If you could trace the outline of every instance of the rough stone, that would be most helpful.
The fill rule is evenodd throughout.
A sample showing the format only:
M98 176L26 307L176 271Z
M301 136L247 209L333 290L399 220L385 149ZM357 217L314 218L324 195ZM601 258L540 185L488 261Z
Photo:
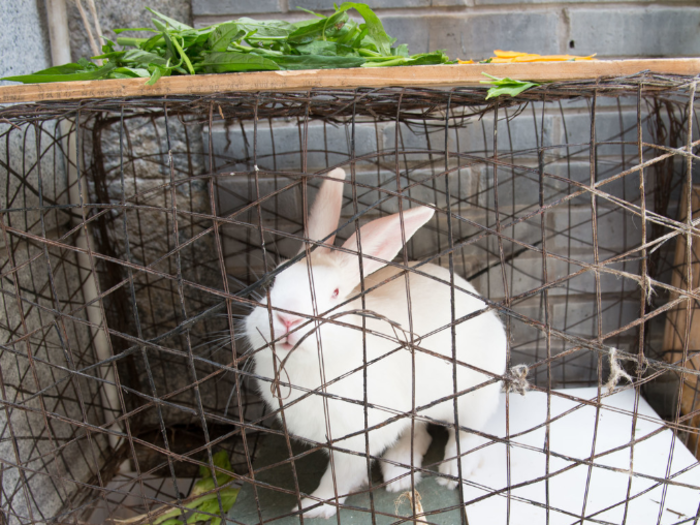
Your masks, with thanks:
M106 38L116 41L116 35L112 30L119 28L133 28L152 27L152 14L146 10L143 3L130 0L104 0L97 3L97 8L100 24ZM82 19L75 3L67 2L71 48L71 54L74 61L82 57L89 57L93 55ZM192 24L190 0L149 0L147 6L167 16L187 24ZM133 36L144 37L142 32L124 32L119 36ZM92 24L90 13L86 10L87 16Z
M50 56L48 42L48 30L43 6L43 2L28 2L24 0L6 0L0 4L0 18L3 22L3 30L0 34L0 55L2 59L0 63L0 77L27 74L50 66ZM11 84L6 81L0 81L0 85Z
M71 256L51 249L45 255L40 248L15 239L13 243L13 266L20 267L9 282L4 279L0 296L0 336L3 346L0 356L3 386L3 399L13 404L4 407L0 417L0 457L6 459L2 482L3 492L9 495L2 508L7 511L8 524L23 523L29 520L29 516L52 515L60 509L64 499L71 496L75 486L70 480L85 480L96 473L108 449L105 435L95 431L87 435L82 424L100 425L104 422L98 394L102 384L94 380L73 375L70 370L81 369L95 363L88 329L82 321L85 312L77 310L71 318L49 313L58 305L67 305L75 295L74 283L79 282L77 268ZM21 290L32 290L34 294L24 293L24 299L34 301L40 308L14 298L14 278ZM46 475L21 474L17 465L60 477L47 482ZM30 360L24 336L28 334L33 356ZM60 414L62 419L44 416L44 410L50 414ZM31 395L42 390L41 398ZM40 256L28 263L36 255Z
M214 235L210 233L198 239L185 249L175 249L213 224L207 220L195 219L192 213L211 214L211 204L206 180L191 178L201 176L206 169L201 126L170 118L166 134L165 119L136 119L125 122L124 181L122 185L118 123L107 127L100 134L99 151L104 160L104 181L109 201L115 203L125 202L128 206L124 213L115 212L109 225L109 240L116 257L126 260L128 240L130 261L163 273L168 277L162 278L135 270L132 277L137 311L132 312L133 319L119 321L121 330L134 337L149 339L170 330L183 321L183 314L193 316L221 301L220 297L184 285L181 297L177 282L180 273L184 280L215 289L222 289L222 274L214 241ZM192 383L212 373L216 367L197 360L192 369L187 358L150 348L135 357L138 379L129 376L130 386L149 396L167 397L170 404L161 406L162 419L169 425L199 422L199 416L191 411L199 406ZM219 331L227 329L225 320L213 319L198 327L197 344L191 342L193 355L224 364L230 361L230 348ZM198 394L206 414L216 414L225 410L232 386L227 378L225 388L211 380L200 384ZM138 428L158 427L160 416L154 407L140 413ZM162 342L163 346L189 353L188 342L179 335ZM130 396L128 402L137 406L142 402L139 396ZM173 160L173 173L168 163L170 156ZM177 236L172 221L177 218ZM176 183L171 192L171 176ZM86 139L94 152L96 146Z

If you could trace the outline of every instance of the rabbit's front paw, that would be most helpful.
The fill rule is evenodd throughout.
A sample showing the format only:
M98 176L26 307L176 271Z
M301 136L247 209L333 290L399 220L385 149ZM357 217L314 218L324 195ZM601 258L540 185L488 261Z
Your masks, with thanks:
M393 465L384 465L383 472L383 476L385 481L396 479L387 484L386 489L389 492L405 492L411 488L411 477L409 469L404 468ZM420 472L414 472L414 482L416 486L422 479Z
M306 518L323 518L328 519L336 514L337 510L335 506L323 503L311 498L305 498L301 500L301 509L303 509L303 516ZM298 506L294 508L294 512L299 511L299 507Z
M446 476L452 476L458 478L459 473L456 460L452 460L442 463L439 467L439 472ZM446 477L441 476L436 479L438 484L447 487L450 491L456 488L457 484L456 480Z
M450 491L457 487L459 476L458 464L456 459L451 459L439 465L439 472L444 475L437 478L437 483L448 488ZM474 453L469 456L462 459L462 479L467 479L481 464L481 457L474 457Z

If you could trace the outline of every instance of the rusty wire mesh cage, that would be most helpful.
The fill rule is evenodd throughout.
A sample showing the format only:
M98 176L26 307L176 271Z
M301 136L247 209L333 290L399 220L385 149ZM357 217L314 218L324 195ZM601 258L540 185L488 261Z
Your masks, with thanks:
M699 509L697 363L699 333L692 317L698 296L697 226L700 192L692 185L697 171L698 119L694 79L643 74L631 78L549 84L511 99L485 100L485 89L422 90L393 88L82 101L8 106L0 109L0 246L0 395L0 523L148 523L188 519L194 481L206 472L224 473L212 460L217 451L227 450L232 467L211 491L215 504L197 518L233 523L294 523L305 520L294 505L331 509L339 523L697 523ZM398 216L399 253L387 278L366 280L349 294L365 307L353 312L359 364L311 387L287 366L299 355L331 370L338 342L322 335L325 326L345 322L321 310L296 312L308 326L307 354L278 339L273 375L253 362L274 347L269 334L255 344L245 322L256 306L273 325L278 314L294 314L275 303L274 292L284 272L301 263L323 294L314 256L335 240L335 250L367 266L375 259L361 241L365 224ZM430 290L448 290L438 331L453 337L433 353L410 307L432 295L402 284L410 322L387 319L365 304L381 286L409 282L416 275L428 280ZM402 381L414 395L408 407L379 407L373 395L378 388L369 348L372 322L390 326L391 351L414 361L412 372L386 381ZM467 342L485 355L501 352L507 366L487 373L469 388L458 388L458 369L472 365L459 360L460 326L484 320L500 318L506 332L500 349L477 337ZM460 414L458 403L488 385L503 388L487 424L433 418L431 408L441 404ZM333 180L343 189L338 220L320 238L310 238L310 214ZM472 459L469 472L444 470L443 448L456 428L480 441L456 441L458 455ZM366 414L364 424L348 437L328 412L329 403ZM462 317L449 306L466 288L468 280L483 298L474 312ZM343 498L344 456L359 458L365 480ZM449 372L426 384L415 364L429 357ZM314 493L333 449L333 496ZM409 213L422 209L433 210L424 225L408 233ZM346 400L335 387L351 376L361 388ZM451 393L420 407L415 391L443 391ZM237 502L226 512L221 490L241 486ZM392 425L405 429L376 443L371 436ZM396 436L409 456L390 456ZM347 174L339 183L332 175L338 166ZM399 479L385 479L383 461Z

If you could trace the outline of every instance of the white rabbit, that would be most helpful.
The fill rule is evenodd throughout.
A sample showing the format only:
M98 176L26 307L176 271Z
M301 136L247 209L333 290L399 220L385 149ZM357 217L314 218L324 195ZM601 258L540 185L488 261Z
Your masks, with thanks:
M358 248L355 234L339 249L331 249L340 214L345 174L342 169L334 169L322 185L308 219L307 239L326 242L277 275L269 294L270 306L259 306L246 318L245 333L253 349L257 376L271 379L258 385L264 399L274 411L282 405L287 428L292 435L314 443L333 444L333 468L329 465L318 488L300 503L306 517L332 517L349 494L368 482L365 435L369 427L369 454L375 458L386 451L381 466L388 491L403 491L411 486L410 467L421 468L422 457L431 441L425 426L428 418L454 425L455 413L452 348L450 271L432 264L421 265L401 276L404 269L387 265L416 231L433 216L433 210L423 206L371 221L360 229L365 296L362 305ZM490 310L460 323L460 318L487 307L467 281L454 274L454 303L457 392L483 385L457 398L458 425L479 431L495 411L499 399L500 380L506 365L506 335L498 316ZM454 429L450 431L438 482L454 489L458 480L457 449ZM464 456L482 442L471 432L459 432L463 478L469 475L478 462L475 453ZM411 416L414 388L416 417L411 458ZM415 367L409 344L401 346L400 341L415 342ZM367 404L364 408L365 364ZM420 472L414 471L415 483L420 479ZM281 384L272 383L277 374Z

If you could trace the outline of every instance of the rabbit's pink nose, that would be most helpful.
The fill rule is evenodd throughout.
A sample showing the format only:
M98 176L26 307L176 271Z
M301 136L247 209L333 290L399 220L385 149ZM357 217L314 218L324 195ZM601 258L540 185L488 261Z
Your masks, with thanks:
M294 325L298 324L303 320L300 318L291 316L277 313L277 316L280 322L286 327L287 333Z

